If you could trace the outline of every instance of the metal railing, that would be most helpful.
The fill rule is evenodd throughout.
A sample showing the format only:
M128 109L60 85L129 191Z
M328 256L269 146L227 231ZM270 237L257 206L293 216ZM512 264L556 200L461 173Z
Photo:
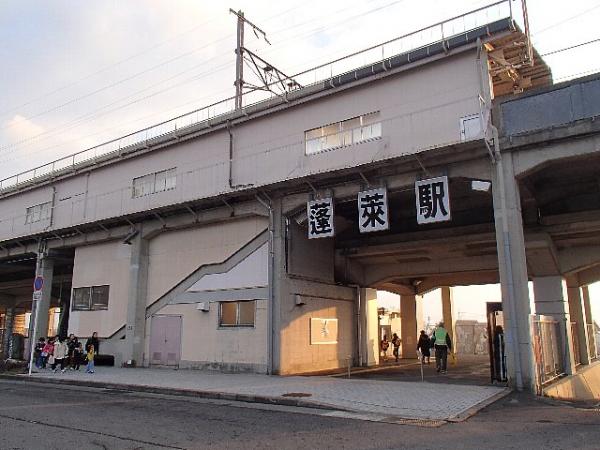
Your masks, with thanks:
M565 363L564 358L560 350L561 346L560 330L558 322L549 316L539 316L531 316L531 327L533 348L536 376L536 385L538 394L541 394L543 386L549 382L565 373Z
M302 86L307 87L343 74L362 66L378 62L395 55L422 48L435 43L442 42L454 35L464 33L497 20L509 18L513 20L512 0L501 0L385 42L304 71L289 77ZM235 111L235 98L231 97L207 106L148 127L9 177L0 180L0 191L16 188L20 185L75 169L85 163L94 163L114 156L118 156L132 148L169 134L179 132L183 129L209 122ZM243 108L252 106L273 98L275 94L259 90L253 90L244 95Z

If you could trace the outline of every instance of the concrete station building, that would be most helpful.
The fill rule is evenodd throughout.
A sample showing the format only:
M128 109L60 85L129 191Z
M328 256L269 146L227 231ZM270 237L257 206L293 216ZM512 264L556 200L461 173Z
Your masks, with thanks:
M4 315L4 349L6 353L18 318L31 311L33 277L44 276L35 336L48 335L52 308L60 308L59 331L83 337L99 332L102 354L113 354L118 365L131 360L142 366L166 365L279 374L294 374L379 363L376 288L401 294L402 340L409 347L417 338L416 306L420 295L443 286L447 305L451 286L501 283L509 383L516 388L535 389L550 355L542 362L548 332L556 337L562 359L557 374L573 374L592 367L595 356L588 284L600 279L600 154L599 149L600 79L593 77L552 86L552 73L511 18L506 1L497 20L466 26L481 10L459 19L464 28L456 30L457 19L429 27L430 42L410 47L418 32L308 74L314 82L299 82L287 93L234 109L226 101L0 182L0 310ZM373 230L364 229L371 216L360 206L368 192L384 195L385 227L372 220ZM530 309L528 281L533 281L535 312ZM365 55L376 55L371 64L363 65ZM550 327L547 333L536 333L537 327Z

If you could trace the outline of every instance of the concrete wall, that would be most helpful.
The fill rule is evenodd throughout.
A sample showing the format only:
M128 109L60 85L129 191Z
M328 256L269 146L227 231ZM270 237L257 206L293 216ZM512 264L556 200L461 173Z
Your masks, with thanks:
M266 300L257 300L256 307L255 326L251 328L219 328L219 303L211 303L209 312L198 311L195 304L177 305L168 305L160 310L158 314L173 315L180 315L182 319L182 342L180 367L187 368L212 368L229 371L248 371L265 373L267 364L267 307ZM151 317L147 325L148 334L151 327Z
M553 87L549 90L545 90L539 93L533 93L525 97L521 96L514 100L501 103L502 119L502 130L505 135L512 135L566 124L575 121L600 115L600 80L596 75L596 78L587 79L564 83L562 87Z
M154 302L193 271L202 265L222 262L236 252L246 243L269 226L265 218L251 218L251 219L233 220L201 227L161 234L150 241L149 250L148 290L147 301L148 305Z
M77 336L90 336L96 330L101 338L109 337L124 325L126 321L128 297L129 279L130 246L117 242L79 247L75 251L72 288L100 285L109 285L109 297L108 310L94 311L71 311L69 319L69 333L73 333Z
M600 362L596 362L591 365L578 369L577 373L561 379L547 387L543 390L543 394L546 396L563 400L580 401L592 401L597 402L600 398Z
M330 90L331 95L294 105L289 108L233 126L233 184L251 183L256 186L367 163L460 142L460 118L479 113L479 87L474 50L472 50L354 88L342 91ZM229 192L229 135L224 128L190 140L103 166L56 181L49 186L43 186L10 194L0 200L0 241L43 231L55 230ZM379 110L381 116L383 137L377 140L349 146L309 156L305 155L304 131L364 114ZM143 175L170 168L176 168L176 189L139 198L132 198L132 179ZM26 207L53 200L53 219L25 225Z
M281 352L280 357L280 374L289 374L334 369L347 366L347 357L355 358L355 346L354 290L342 287L303 282L297 284L292 295L282 301L282 313L285 318L285 322L280 331ZM328 319L338 319L338 338L336 344L311 344L310 340L311 330L311 318ZM294 295L301 295L304 305L296 307L294 300ZM318 296L318 291L322 297Z

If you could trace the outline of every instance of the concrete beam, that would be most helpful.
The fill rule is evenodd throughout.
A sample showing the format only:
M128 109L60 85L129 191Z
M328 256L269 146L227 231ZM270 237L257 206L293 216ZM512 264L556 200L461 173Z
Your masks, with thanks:
M498 263L496 255L467 258L459 258L433 259L424 261L393 264L382 264L370 265L365 267L365 281L367 286L376 285L388 282L396 278L411 278L428 277L434 275L441 275L450 277L458 274L458 276L465 273L484 272L494 271L498 270Z
M600 264L600 245L593 245L589 246L563 249L558 251L559 260L561 273L566 274L571 274L591 268Z
M597 265L581 271L577 273L578 281L580 286L584 286L600 281L600 265Z

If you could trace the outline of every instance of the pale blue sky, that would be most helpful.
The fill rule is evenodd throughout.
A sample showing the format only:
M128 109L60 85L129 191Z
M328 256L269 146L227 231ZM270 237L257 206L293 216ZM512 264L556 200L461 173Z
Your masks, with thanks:
M259 0L239 0L233 3L193 0L99 0L83 2L72 0L0 0L0 56L4 66L0 74L0 178L5 177L232 95L234 75L235 20L227 8L243 9L248 17L267 32L273 45L269 47L248 32L248 45L286 72L293 73L489 3L482 0L353 0L321 2L314 0L278 2ZM600 0L528 0L534 42L542 53L599 37L596 25L600 16ZM600 43L547 57L556 78L597 70L600 65L592 56L599 53ZM513 2L517 11L521 0Z

